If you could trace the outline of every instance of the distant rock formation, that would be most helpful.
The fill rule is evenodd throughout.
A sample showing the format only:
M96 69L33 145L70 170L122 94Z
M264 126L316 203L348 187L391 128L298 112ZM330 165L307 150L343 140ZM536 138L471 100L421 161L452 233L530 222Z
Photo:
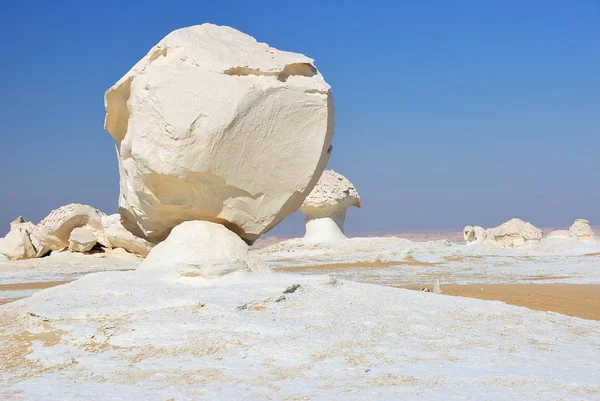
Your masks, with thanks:
M572 235L576 236L580 241L585 242L591 243L598 242L599 238L595 234L590 225L588 220L582 219L576 219L572 225L570 226L569 231Z
M346 238L343 231L346 212L347 208L351 206L360 207L360 198L357 191L349 180L340 174L332 170L324 171L317 184L301 206L299 210L305 215L306 233L304 237L304 242L311 243L327 242Z
M478 226L473 227L468 226L463 230L465 241L469 244L481 244L492 247L504 248L530 246L538 243L543 235L543 231L529 223L517 218L514 218L497 227L485 230Z
M89 205L75 204L70 204L54 210L37 225L26 221L21 217L12 222L10 231L5 237L0 239L0 253L10 260L19 260L45 256L52 251L60 251L68 248L71 252L85 253L90 251L97 243L108 249L115 248L124 248L127 252L146 257L154 245L144 239L137 237L125 229L121 224L119 215L106 216L105 214Z
M121 181L119 206L123 224L129 231L154 243L165 240L172 228L185 221L202 220L221 223L250 244L298 208L314 186L328 162L334 130L334 106L330 88L314 65L313 60L303 55L278 50L230 27L205 24L174 31L165 37L105 94L106 117L104 126L116 143Z

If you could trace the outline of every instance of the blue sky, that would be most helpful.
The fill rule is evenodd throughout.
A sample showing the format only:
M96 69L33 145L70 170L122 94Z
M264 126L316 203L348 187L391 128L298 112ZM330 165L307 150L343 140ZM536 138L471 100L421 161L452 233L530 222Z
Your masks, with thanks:
M0 70L0 233L7 231L9 222L20 214L36 223L52 209L71 202L88 203L110 214L117 211L118 173L112 138L103 129L103 93L157 42L173 29L208 22L232 26L280 49L303 53L315 59L318 67L332 87L336 104L336 130L330 167L352 179L362 198L363 209L350 211L346 223L348 232L362 232L461 228L469 223L491 227L518 216L539 226L566 226L579 216L600 225L600 2L592 0L565 1L316 1L312 2L114 1L5 1L0 14L0 34L4 38ZM295 214L274 229L274 234L297 234L303 231L302 217Z

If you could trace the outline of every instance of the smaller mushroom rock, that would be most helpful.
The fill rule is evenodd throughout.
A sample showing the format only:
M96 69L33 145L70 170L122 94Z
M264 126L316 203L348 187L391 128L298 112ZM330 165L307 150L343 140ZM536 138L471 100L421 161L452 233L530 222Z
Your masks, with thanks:
M93 229L103 231L101 220L103 213L91 206L78 204L71 204L61 207L53 211L34 228L32 235L41 246L37 249L39 257L51 250L55 251L65 248L69 246L69 239L71 232L74 228L82 227L88 225Z
M517 218L514 218L495 228L489 230L489 233L494 240L504 247L513 247L538 243L543 235L542 231L531 224L523 221Z
M590 225L588 220L582 219L576 219L569 229L569 232L575 236L581 241L586 242L594 242L599 241L595 234Z
M110 246L114 248L124 248L127 252L146 257L155 245L142 238L136 236L125 228L120 221L121 218L119 214L112 214L114 215L102 216L101 220L103 225L104 233Z
M333 241L347 238L344 234L343 228L347 208L351 206L355 206L360 208L360 198L358 193L352 184L348 179L332 170L325 170L313 190L304 201L299 210L305 215L306 233L303 240L308 243L315 243Z
M7 262L9 260L6 256L1 253L0 254L0 263Z
M25 220L21 216L11 223L9 232L5 237L0 239L0 254L3 254L8 260L16 260L27 259L36 257L36 249L31 241L30 234L34 227L33 223L23 221Z
M487 239L488 235L486 230L479 226L466 226L463 232L464 240L469 244L474 244L483 242Z
M90 228L86 227L79 227L73 229L70 234L69 243L69 250L72 252L89 252L97 242L97 239L93 232Z
M237 235L221 224L204 221L186 221L175 227L164 241L155 246L138 268L139 271L157 271L174 272L182 276L212 278L236 272L263 272L269 270L264 262L248 257L248 245Z

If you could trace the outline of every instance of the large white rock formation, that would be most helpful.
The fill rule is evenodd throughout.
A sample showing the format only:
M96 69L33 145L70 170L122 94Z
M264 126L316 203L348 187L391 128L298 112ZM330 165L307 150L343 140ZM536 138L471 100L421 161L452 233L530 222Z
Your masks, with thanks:
M223 224L249 243L297 209L313 187L328 162L334 128L334 107L330 88L314 65L313 60L303 55L278 50L230 27L203 24L173 31L163 39L105 94L106 115L105 128L115 140L121 177L120 211L125 228L156 243L166 238L172 228L185 220L206 220Z
M33 258L36 256L36 249L33 244L30 237L31 232L34 227L33 223L25 222L23 218L19 217L11 223L9 232L5 237L0 239L0 253L10 260L17 260Z
M345 217L347 208L351 206L360 207L360 198L357 191L349 180L340 174L332 170L324 171L317 184L309 195L304 201L299 210L305 215L306 233L304 237L304 242L311 243L325 242L338 240L347 238L343 232Z
M139 271L161 271L175 273L182 276L212 278L236 272L265 272L269 270L263 262L248 256L248 245L237 235L221 224L204 221L187 221L175 227L165 241L155 246L139 267Z

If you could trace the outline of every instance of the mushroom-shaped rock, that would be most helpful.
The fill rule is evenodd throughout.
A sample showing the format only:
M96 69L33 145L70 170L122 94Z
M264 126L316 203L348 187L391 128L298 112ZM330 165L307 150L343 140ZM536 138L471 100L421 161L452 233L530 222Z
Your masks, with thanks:
M313 60L303 55L278 50L230 27L204 24L174 31L164 38L105 94L106 115L105 128L115 140L120 172L120 212L124 226L134 234L155 243L165 239L172 228L184 221L201 220L221 223L250 243L297 209L312 189L328 162L334 130L334 107L330 88L314 65Z
M83 253L91 250L97 242L97 238L91 228L85 227L79 227L73 229L70 234L69 243L69 250L73 252L79 252Z
M220 224L204 221L189 221L176 226L171 232L167 239L154 247L138 268L139 271L161 271L175 273L182 276L212 278L236 272L265 272L269 270L263 262L248 256L248 245L237 235Z
M103 231L101 220L103 213L91 206L79 204L70 204L61 207L53 211L43 220L36 226L32 233L32 237L39 243L38 256L41 256L51 250L55 251L68 247L70 235L74 228L82 227L88 225L92 230ZM97 234L95 238L100 238Z
M349 180L340 174L332 170L325 170L321 176L317 184L309 195L299 209L305 216L306 233L303 240L308 243L315 243L333 241L346 238L343 231L345 217L347 208L351 206L360 207L360 198L357 191Z
M155 245L142 238L136 236L124 228L120 221L121 217L118 213L113 215L102 216L102 224L104 229L104 233L111 248L123 248L128 252L142 256L147 256L153 247Z
M466 226L463 231L463 236L465 241L469 244L473 244L480 243L486 240L488 236L487 231L483 228L479 226Z
M584 242L594 242L599 241L595 234L590 225L588 220L582 219L576 219L569 229L569 232L576 236L580 240Z
M542 231L531 224L517 218L514 218L495 228L489 230L490 237L499 243L498 244L504 247L517 247L523 245L531 245L539 242L543 235Z
M36 257L36 249L33 244L30 236L34 226L31 222L25 222L23 218L19 217L11 223L9 232L5 237L0 239L0 254L3 254L8 260L16 260L27 259Z

